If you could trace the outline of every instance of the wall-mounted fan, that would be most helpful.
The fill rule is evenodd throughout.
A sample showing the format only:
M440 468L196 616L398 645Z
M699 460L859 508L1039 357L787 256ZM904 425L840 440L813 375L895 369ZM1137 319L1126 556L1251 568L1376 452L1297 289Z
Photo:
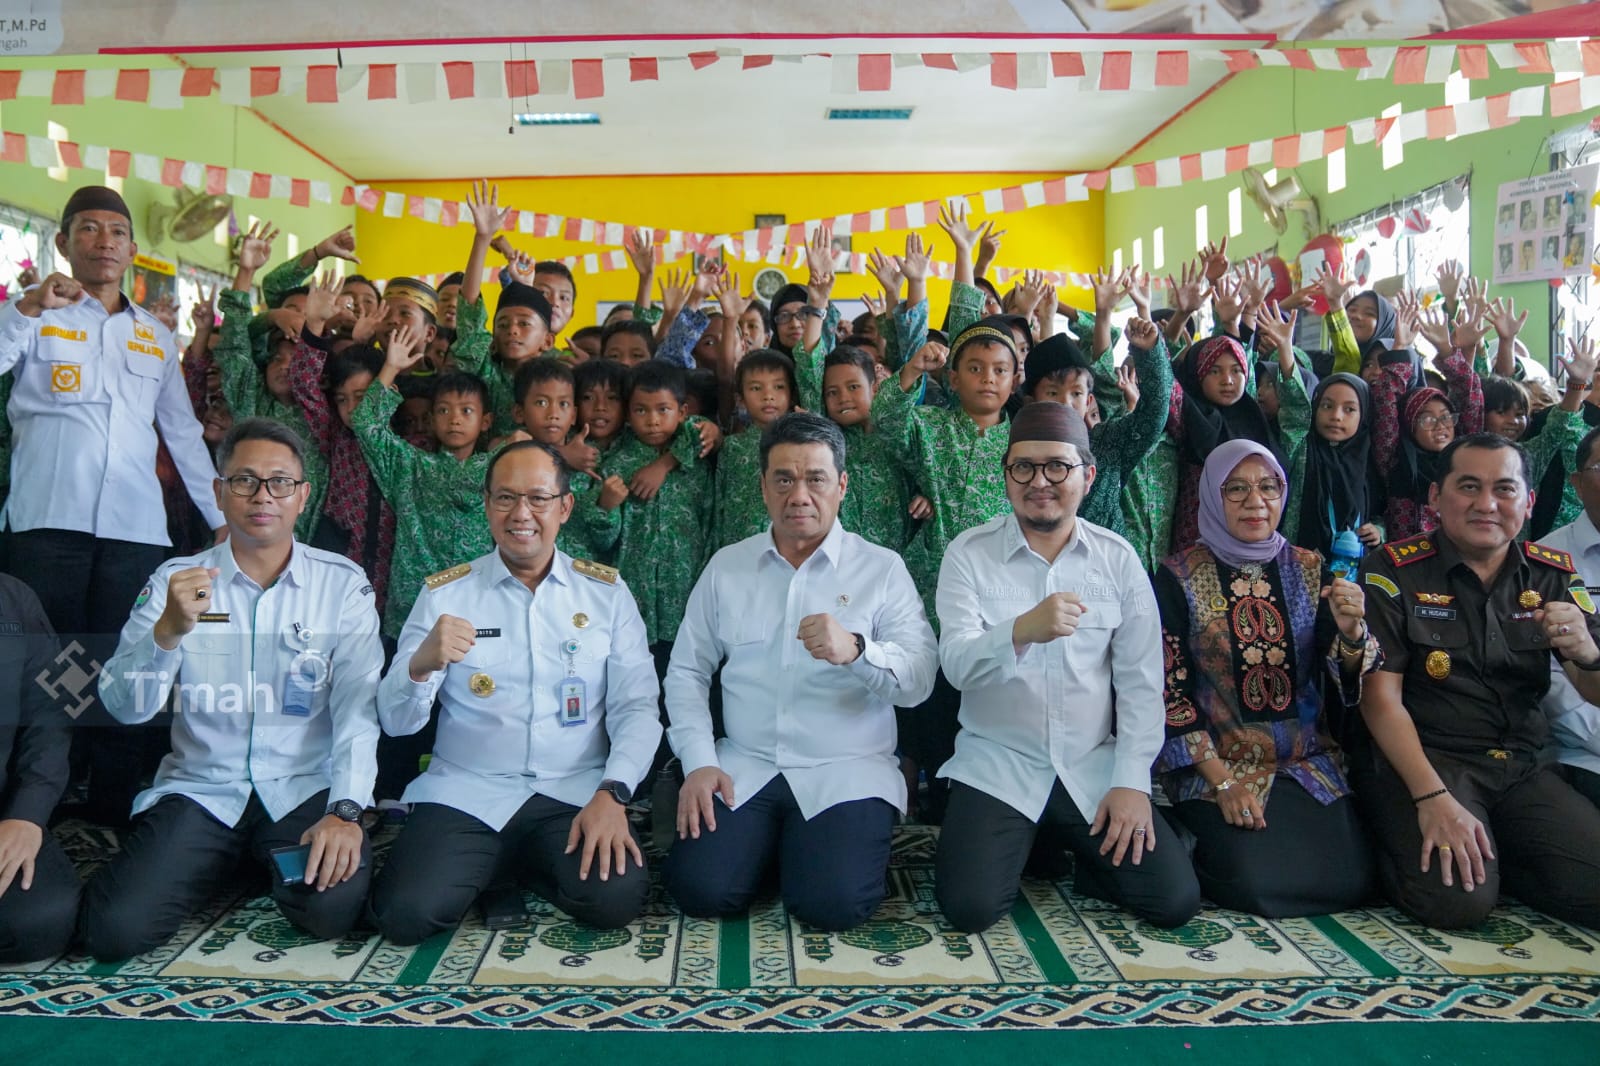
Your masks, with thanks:
M1288 224L1288 211L1293 210L1304 211L1307 215L1308 231L1314 234L1321 232L1319 207L1314 197L1307 196L1296 177L1292 174L1283 177L1276 183L1269 186L1263 174L1255 168L1246 168L1241 175L1241 185L1246 195L1262 212L1264 218L1279 235L1285 234Z
M147 210L147 229L154 243L161 244L169 238L176 243L189 243L211 233L232 209L233 197L226 195L213 195L180 187L174 190L174 205L153 202Z

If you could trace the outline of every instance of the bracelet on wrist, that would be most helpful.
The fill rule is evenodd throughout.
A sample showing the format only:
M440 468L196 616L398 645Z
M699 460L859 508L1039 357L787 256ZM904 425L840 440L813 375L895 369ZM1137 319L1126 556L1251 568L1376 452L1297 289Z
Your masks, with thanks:
M1419 805L1423 802L1450 793L1450 789L1446 787L1442 787L1438 789L1420 796L1413 797L1413 801L1414 805Z

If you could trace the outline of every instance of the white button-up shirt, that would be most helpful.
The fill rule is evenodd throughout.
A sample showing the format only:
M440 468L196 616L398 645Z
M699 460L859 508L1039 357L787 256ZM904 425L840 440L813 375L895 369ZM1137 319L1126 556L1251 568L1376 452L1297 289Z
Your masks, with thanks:
M1151 768L1165 737L1161 627L1151 584L1133 548L1121 536L1078 518L1072 536L1052 565L1030 549L1014 515L1004 515L963 533L952 543L943 560L937 590L941 662L947 678L962 694L955 754L938 773L983 791L1037 822L1058 777L1085 819L1090 821L1111 786L1149 792ZM1073 635L1017 652L1012 642L1013 622L1052 593L1075 592L1087 608Z
M191 798L227 826L238 824L253 790L272 819L279 820L321 790L328 789L330 803L348 799L367 805L371 803L379 729L375 700L383 659L372 587L360 567L344 557L295 543L284 574L265 591L237 567L229 541L196 555L164 562L139 597L113 657L100 674L99 690L109 713L128 724L146 722L164 710L175 684L177 689L171 752L162 762L153 786L135 798L134 814L172 793ZM154 643L153 628L165 608L171 574L194 566L219 569L204 616L173 651L162 650Z
M496 551L473 561L468 575L422 591L400 635L396 654L379 690L379 712L384 729L395 736L416 733L426 724L436 694L442 704L429 768L405 790L403 801L441 804L465 812L498 832L532 795L543 795L579 808L589 803L604 779L636 787L649 770L660 742L659 687L643 624L633 596L622 579L611 582L578 574L569 555L556 551L548 574L533 591L512 575ZM480 632L465 659L416 683L409 677L410 660L442 614L465 619ZM573 677L583 682L587 706L584 722L563 725L561 689Z
M733 779L735 809L782 773L805 819L843 802L879 797L904 812L907 789L896 758L895 705L915 706L932 692L938 649L914 584L900 557L835 524L813 554L797 569L779 554L769 529L718 551L693 589L673 650L664 689L670 718L669 741L687 773L717 765ZM845 667L815 660L796 636L802 617L829 613L847 630L867 640L864 653ZM708 702L711 678L721 663L725 738L714 741Z
M13 530L58 529L147 544L170 544L156 469L157 427L195 504L211 529L224 525L211 488L216 474L186 389L173 336L153 315L126 299L124 310L112 314L87 293L74 304L30 318L18 312L15 302L0 311L0 372L14 371L14 383L7 411L14 430L10 495L4 512Z
M1552 738L1559 746L1558 761L1600 774L1600 709L1580 695L1567 677L1558 657L1551 656L1551 684L1542 702L1551 725ZM1568 552L1592 599L1600 605L1600 532L1586 512L1569 525L1554 530L1539 543Z

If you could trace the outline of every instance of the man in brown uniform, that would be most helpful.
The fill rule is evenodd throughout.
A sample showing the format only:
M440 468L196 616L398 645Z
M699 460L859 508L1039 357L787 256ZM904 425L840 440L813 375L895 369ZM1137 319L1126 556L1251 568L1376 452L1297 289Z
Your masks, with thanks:
M1584 699L1600 703L1600 627L1593 604L1567 553L1516 539L1533 504L1523 449L1492 434L1475 434L1456 440L1444 451L1429 503L1439 513L1439 531L1386 545L1368 556L1363 568L1368 621L1384 652L1385 662L1365 683L1361 710L1375 745L1373 764L1356 782L1379 845L1380 869L1389 900L1419 921L1440 928L1469 927L1486 919L1502 888L1555 917L1600 927L1600 812L1571 789L1540 755L1549 729L1539 701L1548 687L1552 652Z

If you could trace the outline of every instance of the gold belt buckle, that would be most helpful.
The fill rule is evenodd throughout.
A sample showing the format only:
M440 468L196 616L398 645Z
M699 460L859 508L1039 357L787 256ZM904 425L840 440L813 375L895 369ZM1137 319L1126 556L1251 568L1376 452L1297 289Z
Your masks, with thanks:
M1511 752L1503 749L1493 748L1495 749L1488 749L1486 753L1489 756L1497 760L1507 760L1511 758Z

